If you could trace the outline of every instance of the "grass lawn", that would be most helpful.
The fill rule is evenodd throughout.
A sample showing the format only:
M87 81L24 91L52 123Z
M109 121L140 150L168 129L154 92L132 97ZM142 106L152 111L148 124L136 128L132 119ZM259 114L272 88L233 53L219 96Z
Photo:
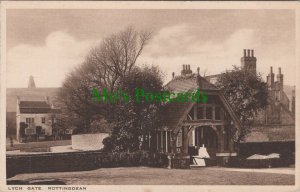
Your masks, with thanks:
M21 181L25 184L56 184L79 185L132 185L144 185L166 185L170 184L187 185L294 185L295 181L295 176L290 174L266 173L226 171L223 171L208 167L193 169L171 169L157 168L135 167L131 167L129 168L103 168L91 171L73 172L49 173L42 173L20 174L8 179L8 184L20 184Z

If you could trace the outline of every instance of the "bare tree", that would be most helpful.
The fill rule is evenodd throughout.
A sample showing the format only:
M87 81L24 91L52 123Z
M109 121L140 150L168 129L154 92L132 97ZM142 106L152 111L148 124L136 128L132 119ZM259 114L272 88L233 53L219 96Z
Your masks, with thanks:
M110 91L114 90L119 79L125 76L134 66L138 58L141 54L145 46L151 38L151 33L144 31L140 32L131 27L129 27L122 31L105 38L99 46L93 48L88 54L84 62L67 76L63 84L60 95L60 99L63 106L69 114L69 116L75 116L81 119L82 124L77 126L82 127L84 133L89 130L91 123L95 120L99 120L99 115L105 117L107 110L112 107L104 103L94 103L92 97L92 89L95 88L101 89L106 88Z
M87 65L89 66L91 78L96 85L101 87L105 87L111 90L113 90L118 79L123 77L126 73L130 71L135 64L138 58L141 54L145 46L151 38L151 33L143 31L141 32L136 31L133 27L128 27L127 29L111 36L103 40L101 44L91 50L86 60Z

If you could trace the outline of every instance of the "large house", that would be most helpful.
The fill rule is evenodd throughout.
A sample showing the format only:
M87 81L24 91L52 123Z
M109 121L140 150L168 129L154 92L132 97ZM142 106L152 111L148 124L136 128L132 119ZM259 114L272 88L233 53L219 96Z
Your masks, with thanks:
M276 82L275 80L272 66L270 68L270 72L267 76L267 82L269 89L269 105L256 116L254 125L253 125L250 133L241 144L241 156L248 156L254 153L265 154L271 153L290 154L295 154L295 86L284 86L284 77L281 72L281 68L278 69L277 80Z
M295 152L295 86L284 85L284 75L279 67L276 81L272 66L270 68L270 72L267 76L266 81L269 91L269 105L256 116L254 124L252 126L251 131L240 145L240 156L244 156L246 157L255 153L262 154L279 153L279 154L292 156ZM248 51L248 55L246 55L246 50L244 50L244 57L242 57L242 67L250 70L256 73L256 58L255 58L252 50L250 56ZM249 62L243 63L246 59ZM293 162L295 159L292 159Z
M189 65L184 65L180 75L175 77L173 72L173 79L165 86L170 90L175 92L192 91L198 88L207 92L209 99L207 103L203 104L188 103L184 104L174 104L170 105L166 112L167 115L165 129L159 131L152 136L155 146L158 150L168 152L177 150L185 153L189 152L189 148L198 147L204 145L208 147L208 153L213 156L232 156L236 154L233 148L233 141L230 135L231 129L239 129L240 125L238 120L220 90L213 86L220 74L202 77L198 74L193 74ZM277 77L277 81L275 81L272 66L270 73L267 77L267 83L269 86L269 105L256 116L255 121L250 132L240 146L239 155L247 157L255 153L265 154L274 153L295 153L295 87L284 85L283 76L280 67ZM244 50L244 54L241 60L241 68L252 73L256 73L256 58L253 50Z

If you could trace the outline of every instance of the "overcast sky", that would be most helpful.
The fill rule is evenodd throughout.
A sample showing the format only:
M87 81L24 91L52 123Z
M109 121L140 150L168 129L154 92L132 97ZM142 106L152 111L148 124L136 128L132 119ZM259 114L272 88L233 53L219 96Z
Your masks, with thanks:
M296 80L295 39L295 13L291 10L7 10L7 87L27 87L29 75L35 76L35 82L38 87L60 87L65 77L75 66L80 65L90 48L100 43L102 39L131 25L138 29L153 31L153 37L138 61L139 64L157 65L165 74L165 81L170 80L172 72L179 74L183 64L190 64L193 71L199 66L202 73L206 70L207 75L217 74L227 69L232 69L232 65L240 65L240 59L243 53L243 49L253 49L257 58L257 70L266 76L272 66L276 75L280 66L284 75L284 84L295 85Z

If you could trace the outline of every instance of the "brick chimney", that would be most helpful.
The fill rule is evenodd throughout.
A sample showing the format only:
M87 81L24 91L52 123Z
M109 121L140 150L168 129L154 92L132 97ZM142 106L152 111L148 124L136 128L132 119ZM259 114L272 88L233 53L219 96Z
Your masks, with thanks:
M183 68L181 72L181 75L184 76L190 74L192 74L192 70L190 69L190 65L187 65L183 64Z
M272 89L270 90L274 89L274 75L272 65L270 68L270 72L267 77L267 83L269 87L269 89Z
M199 88L201 89L202 88L202 84L200 72L200 67L198 67L197 70L197 83Z
M246 49L248 50L244 49L244 53L242 58L241 59L241 67L242 69L250 71L256 73L256 62L257 60L255 56L254 58L254 50Z
M277 81L279 84L279 88L281 92L283 89L283 74L281 73L281 69L279 66L277 77Z
M181 75L185 75L186 71L185 66L185 64L183 64L183 69L181 71Z

